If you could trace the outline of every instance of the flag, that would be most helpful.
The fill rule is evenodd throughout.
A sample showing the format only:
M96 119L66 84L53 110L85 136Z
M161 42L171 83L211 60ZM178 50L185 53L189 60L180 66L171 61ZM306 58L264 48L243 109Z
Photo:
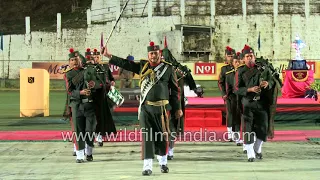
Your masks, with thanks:
M101 50L104 46L103 39L103 31L101 34L100 46Z
M260 37L260 33L259 31L258 42L258 50L260 51L261 44Z
M1 33L0 46L0 48L3 52L4 47L3 46L4 42L3 41L3 34Z
M164 44L164 48L167 48L167 40L165 35Z

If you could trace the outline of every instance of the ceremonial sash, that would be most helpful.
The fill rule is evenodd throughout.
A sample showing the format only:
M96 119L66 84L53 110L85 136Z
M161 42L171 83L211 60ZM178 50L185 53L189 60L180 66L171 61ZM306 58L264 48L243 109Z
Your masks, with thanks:
M148 93L152 88L160 79L164 74L168 68L170 66L168 65L167 64L161 72L158 70L165 64L163 63L159 64L154 70L156 73L155 79L152 84L149 78L145 78L142 82L141 85L141 89L140 102L138 112L138 118L139 118L141 110L141 106L145 100L146 97Z

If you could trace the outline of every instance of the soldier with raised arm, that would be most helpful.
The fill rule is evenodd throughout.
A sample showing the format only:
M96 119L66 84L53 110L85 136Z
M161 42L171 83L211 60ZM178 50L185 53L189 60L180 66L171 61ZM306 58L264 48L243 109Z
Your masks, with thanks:
M161 60L160 48L151 41L150 44L147 48L148 52L148 60L142 60L138 62L129 61L125 59L116 56L109 53L105 47L103 50L103 54L111 60L108 62L124 69L140 75L140 81L141 93L138 117L140 122L140 127L142 131L142 157L144 161L142 175L152 175L152 167L154 156L155 154L161 156L159 163L160 167L162 173L168 173L169 169L167 165L167 154L169 135L170 131L169 126L169 120L167 110L169 110L169 100L173 102L170 103L177 110L175 114L176 118L180 118L182 115L182 111L180 105L180 90L177 83L176 73L173 66L168 62Z

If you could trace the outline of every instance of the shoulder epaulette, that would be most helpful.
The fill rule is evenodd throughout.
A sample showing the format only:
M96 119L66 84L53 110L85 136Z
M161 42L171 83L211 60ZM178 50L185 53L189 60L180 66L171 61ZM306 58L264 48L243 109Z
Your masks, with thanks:
M140 59L140 61L149 61L146 59Z
M229 66L229 64L225 64L221 66L221 68L224 67Z
M161 60L161 62L171 65L173 64L171 63L170 63L164 60Z
M236 69L233 69L231 70L227 72L226 71L226 75L231 73L236 71L234 70Z
M242 64L238 66L236 70L238 70L240 68L244 67L245 65L246 64Z

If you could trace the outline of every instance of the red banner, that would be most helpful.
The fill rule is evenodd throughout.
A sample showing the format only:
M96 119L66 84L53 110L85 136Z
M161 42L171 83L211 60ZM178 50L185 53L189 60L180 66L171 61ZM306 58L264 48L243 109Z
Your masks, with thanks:
M194 70L194 74L197 75L212 75L216 74L216 63L195 63Z

